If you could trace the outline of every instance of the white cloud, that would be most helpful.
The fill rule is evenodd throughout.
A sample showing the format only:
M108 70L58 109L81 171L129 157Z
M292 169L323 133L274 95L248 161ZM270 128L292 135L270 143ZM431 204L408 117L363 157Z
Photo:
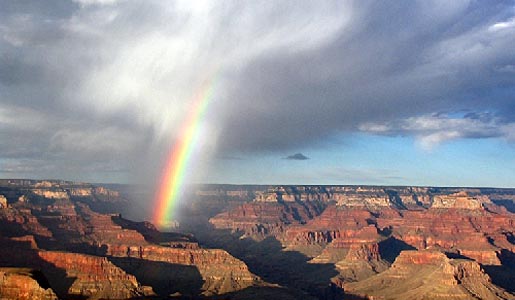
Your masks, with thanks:
M514 141L515 131L515 122L505 122L499 118L494 116L489 113L481 114L467 114L463 116L450 116L447 114L434 114L408 118L382 123L364 123L359 126L359 130L365 132L373 134L391 136L399 135L414 136L421 147L427 150L431 150L445 142L463 138L502 138L509 141Z
M71 0L84 6L97 5L113 5L122 1L124 0Z
M465 126L474 127L486 136L498 135L514 140L508 121L434 120L426 113L467 108L503 112L505 118L513 119L512 94L514 79L507 76L513 69L514 55L512 5L495 5L474 1L412 1L394 3L359 1L190 1L75 0L46 3L40 1L6 2L0 13L0 137L10 136L12 143L0 145L4 157L48 158L50 149L60 149L58 159L84 161L94 153L123 150L123 145L142 151L138 155L121 151L118 160L121 164L159 165L159 161L174 140L197 92L204 81L218 77L212 103L204 117L203 149L214 149L216 155L234 156L264 151L302 151L296 147L315 145L331 135L353 131L360 123L362 130L379 134L390 134L394 131L416 135L426 147L457 138L478 136L459 128ZM477 100L476 94L489 101ZM394 120L403 117L405 123Z
M312 3L302 7L291 1L278 3L241 5L236 2L194 1L158 2L149 3L153 21L137 27L138 19L130 20L132 24L126 24L126 18L131 18L136 5L123 5L95 10L88 9L77 12L66 26L76 39L92 42L97 50L95 64L89 71L78 89L70 91L86 107L90 107L100 114L109 114L128 108L138 112L134 121L153 126L161 137L170 135L180 124L199 88L214 71L221 78L226 73L234 73L261 56L276 52L276 56L315 49L328 43L349 20L348 10L340 5L335 6L330 3ZM131 33L125 26L135 29ZM262 24L268 22L272 23L269 27Z
M513 28L515 27L515 17L506 21L500 22L498 22L492 25L488 28L488 30L493 32L506 29Z

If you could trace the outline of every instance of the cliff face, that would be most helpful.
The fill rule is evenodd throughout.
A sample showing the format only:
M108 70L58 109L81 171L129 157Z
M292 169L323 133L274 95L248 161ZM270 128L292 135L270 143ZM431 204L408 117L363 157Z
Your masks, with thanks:
M0 298L7 300L56 300L58 299L55 293L48 285L48 283L42 274L36 270L19 268L0 268Z
M25 208L21 209L8 208L0 210L0 222L3 224L0 228L0 233L5 236L21 236L31 234L43 237L50 238L52 237L52 232L48 230L48 228L41 224L37 218L33 215L30 209Z
M42 274L44 289L52 289L60 298L69 299L81 298L96 299L127 299L145 294L150 290L140 286L135 277L128 274L114 265L105 257L94 256L80 253L74 253L59 251L47 251L39 249L32 235L18 238L0 238L0 241L4 247L0 248L0 266L17 266L34 269L35 274ZM26 288L26 284L21 286Z
M443 253L436 251L403 251L397 258L391 268L379 274L355 283L349 283L345 285L346 291L370 299L378 297L382 299L499 299L513 299L513 296L498 288L492 284L490 279L476 262L470 260L454 259L448 259Z
M383 218L376 218L377 226L381 229L390 229L395 237L418 249L437 248L456 253L473 259L482 264L491 265L499 265L500 261L497 257L497 253L506 246L511 252L509 243L505 242L506 237L502 232L511 232L515 222L515 217L510 214L494 214L481 209L472 210L468 209L463 210L455 209L430 209L426 211L411 211L403 212L402 216Z
M449 195L438 195L433 198L432 208L444 208L467 209L473 210L476 209L481 209L483 204L487 203L491 203L488 197L484 196L479 196L473 197L469 196L466 192L460 192Z
M163 262L171 265L186 266L190 266L198 270L198 274L202 281L200 289L204 295L208 295L221 294L240 290L254 285L258 285L262 282L260 278L251 273L243 262L235 258L225 251L217 249L183 249L163 247L151 245L140 247L134 247L129 253L125 247L116 248L112 247L110 255L122 258L131 258L136 260L122 260L123 265L130 268L129 264L134 262L136 265L140 264L144 261ZM188 276L188 272L181 276ZM193 277L194 273L189 275Z
M260 202L308 202L306 201L314 202L312 201L326 202L329 200L330 196L328 192L325 187L311 186L279 186L270 188L265 191L260 191L256 192L256 196L253 201Z
M0 240L3 245L0 249L0 265L17 265L41 270L48 278L50 283L60 297L65 298L109 299L127 299L152 294L152 286L163 297L176 292L192 295L214 295L238 291L248 287L264 285L262 280L250 272L246 265L223 250L213 249L202 249L197 242L184 235L168 233L162 234L150 223L138 223L125 220L116 214L103 214L92 211L81 199L90 195L101 194L111 197L117 195L106 189L84 188L71 189L44 185L25 193L27 201L15 203L14 207L0 210ZM165 270L158 277L149 275L154 270ZM140 280L144 282L147 286L141 285Z
M201 288L206 295L225 293L242 289L259 283L260 279L249 271L246 265L223 250L213 249L201 249L196 242L187 241L186 237L174 236L180 240L164 242L162 243L170 246L161 246L150 243L147 239L158 239L154 236L157 232L154 227L137 225L128 221L120 220L119 216L113 216L96 213L83 204L79 204L81 215L85 217L88 228L86 235L91 244L98 246L98 250L105 250L105 256L137 260L140 265L143 261L161 262L176 265L193 267L197 269L204 283ZM124 267L129 268L131 260L125 260ZM141 230L130 229L132 227ZM118 224L113 221L117 220Z
M3 195L0 194L0 209L7 208L8 206L7 198Z
M501 190L445 188L325 186L238 187L230 186L226 190L217 187L191 194L202 198L191 203L192 222L205 225L208 217L212 226L197 239L188 234L161 233L151 223L126 220L118 214L98 213L97 208L115 208L126 203L117 192L86 184L23 181L23 189L10 188L0 190L9 199L9 207L0 208L0 266L16 266L38 270L48 279L48 285L60 298L119 299L152 296L164 298L169 296L219 298L260 297L265 294L272 299L278 290L292 298L341 299L344 287L347 293L369 298L404 299L514 299L512 295L492 283L491 275L495 283L509 290L515 261L515 214L490 199L512 199ZM36 278L39 288L33 283L21 284L34 297L53 297L51 291ZM0 284L13 292L24 279L8 279ZM228 250L203 248L202 244L221 247ZM180 224L187 223L188 215L184 214ZM275 284L271 286L260 278Z
M314 217L320 214L323 209L322 203L308 201L300 203L298 202L263 202L258 201L251 203L246 203L239 206L230 211L221 213L210 219L209 222L219 229L229 229L243 232L250 236L261 238L271 235L277 235L282 233L287 225L294 224L301 224Z
M473 270L483 265L491 270L510 270L507 257L515 257L513 231L515 223L515 215L490 200L489 194L477 189L468 189L352 187L289 187L279 186L258 194L252 203L246 203L211 218L210 222L217 228L224 228L243 233L247 236L269 236L279 241L287 250L299 252L307 256L311 264L333 264L339 274L331 279L335 282L362 282L395 268L390 266L395 258L399 259L397 266L402 265L403 256L397 257L401 250L418 249L423 255L410 254L407 264L416 265L417 261L427 259L424 264L448 256L463 259L447 261L452 267L452 274L459 274L461 269ZM414 299L455 297L465 299L478 292L468 286L452 291L459 283L436 287L447 291L432 295L428 290L420 289L413 295ZM287 219L288 213L282 207L290 205L315 203L314 198L324 210L298 222ZM470 283L477 277L486 282L480 289L490 289L494 295L486 293L484 297L506 297L498 295L510 295L490 283L488 276L481 271L467 277ZM427 273L414 273L415 277L425 277ZM430 249L437 254L428 254ZM406 300L411 297L406 293Z
M143 291L134 276L128 274L121 269L109 262L107 258L75 253L60 252L52 251L40 251L38 254L43 260L54 265L60 269L66 270L66 277L74 281L67 291L66 297L86 297L90 299L127 299L142 295ZM54 279L52 283L58 287L61 283Z
M352 237L356 236L360 231L360 235L374 238L377 237L377 231L375 227L366 229L369 225L369 221L373 216L370 211L359 209L345 209L330 204L321 214L303 225L291 226L287 228L282 239L287 245L297 245L319 243L329 243L336 239Z
M414 208L415 207L429 207L432 201L432 195L429 188L414 187L398 188L394 189L381 187L341 186L277 186L275 187L270 187L264 191L257 191L254 201L259 202L295 202L317 201L325 203L330 202L335 202L338 206L351 207L364 207L374 209L388 207Z
M285 187L281 186L258 195L253 203L247 203L211 218L210 222L217 228L225 228L243 232L248 235L274 236L290 249L298 249L315 246L327 248L325 260L331 255L342 258L343 253L338 254L334 249L350 247L339 247L338 244L349 244L359 231L368 230L369 234L363 241L355 240L355 244L366 244L371 239L377 241L390 235L417 249L436 248L471 258L484 265L501 265L498 255L502 249L513 251L513 243L507 241L506 232L512 232L515 222L514 215L493 204L487 195L480 195L480 191L471 189L455 190L445 193L441 190L425 188L411 188L389 189L370 187L325 187L313 188ZM328 202L319 204L326 209L322 211L311 208L310 198Z
M354 243L349 246L349 249L345 258L336 263L336 267L340 273L340 277L344 279L347 282L359 281L388 269L389 265L386 261L382 259L379 250L379 245L376 243Z
M32 192L36 195L41 196L45 198L52 199L69 199L69 196L67 192L63 190L59 189L33 189Z

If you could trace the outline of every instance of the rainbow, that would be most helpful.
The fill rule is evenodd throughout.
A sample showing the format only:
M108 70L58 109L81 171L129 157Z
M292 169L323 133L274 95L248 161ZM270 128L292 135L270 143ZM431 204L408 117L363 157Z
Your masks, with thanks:
M153 218L153 222L159 227L166 227L171 223L176 203L177 203L181 193L181 188L184 183L187 169L199 137L201 129L201 125L213 94L215 83L214 79L205 83L194 98L192 108L183 123L177 140L169 153L157 190L156 199L156 205Z

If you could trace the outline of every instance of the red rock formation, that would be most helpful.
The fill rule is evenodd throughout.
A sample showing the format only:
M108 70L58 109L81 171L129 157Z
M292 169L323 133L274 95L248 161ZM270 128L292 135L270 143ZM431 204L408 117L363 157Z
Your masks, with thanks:
M303 203L291 202L274 203L270 202L265 203L261 202L247 203L237 207L230 211L221 213L210 219L211 224L220 229L230 229L234 231L241 231L252 236L259 236L274 235L282 233L285 227L289 224L300 224L319 214L321 209L318 203L308 202Z
M126 245L128 244L134 246L146 245L149 243L145 240L144 236L135 230L125 229L113 221L113 217L118 217L118 215L112 215L102 214L94 212L86 205L79 203L80 213L83 218L87 228L85 235L90 243L101 247L102 246Z
M44 274L53 289L61 298L118 299L126 299L150 293L149 287L141 287L134 276L128 274L114 265L105 257L59 251L49 251L39 250L32 236L16 238L0 238L0 243L8 248L0 247L0 265L9 266L21 266L39 270Z
M332 279L318 282L298 276L302 283L321 292L328 285L339 290L344 282L357 281L355 285L349 285L357 294L390 298L398 292L400 299L416 299L425 297L466 299L471 296L509 298L508 294L492 285L478 264L501 267L501 263L514 256L514 216L506 209L496 205L479 189L465 189L305 186L279 186L258 192L254 202L246 203L258 188L245 191L236 188L199 193L203 200L195 202L196 218L214 215L224 207L229 209L210 219L215 228L239 231L257 239L273 236L291 251L303 252L294 261L300 264L308 260L308 274L317 274L317 264L324 264ZM151 224L131 222L115 214L107 215L94 212L85 203L118 203L118 193L84 184L57 183L29 183L24 185L25 201L0 210L0 257L0 262L42 269L53 285L64 279L69 285L53 289L61 295L96 297L133 297L146 293L133 275L147 279L137 269L161 268L165 271L156 280L172 286L179 275L167 275L179 271L185 285L194 280L199 285L186 290L192 295L216 295L262 285L262 281L250 272L244 263L222 250L204 249L184 235L159 233ZM391 269L384 271L390 265L381 258L382 253L391 262L400 250L389 253L379 252L385 238L400 240L421 250L429 248L433 251L401 252ZM259 260L230 249L254 268ZM43 249L55 249L99 255L97 256L61 251L45 251L38 249L38 242ZM439 252L446 252L449 257L467 257L475 261L449 259ZM21 193L10 190L9 199L16 199ZM275 263L265 269L274 272ZM214 197L212 202L203 203L208 197ZM167 296L169 291L165 289L159 295ZM376 287L370 291L366 284ZM230 204L224 196L233 199ZM430 281L429 289L423 285ZM387 282L393 290L386 289Z
M80 213L85 219L88 226L86 236L91 243L106 251L105 255L116 257L131 258L142 260L164 262L178 265L193 266L198 269L204 281L203 290L208 294L215 294L239 290L260 282L259 278L251 273L243 262L233 257L225 251L213 249L199 249L198 244L186 241L168 242L169 247L154 245L148 242L142 234L135 230L124 228L114 222L113 218L122 221L118 215L106 215L93 212L85 205L79 203ZM146 234L155 229L155 227L139 228L140 230L145 229ZM138 227L132 224L133 228ZM125 226L130 225L125 222Z
M333 197L337 202L337 206L358 207L368 207L372 208L387 207L391 206L390 200L387 194L383 192L371 195L363 195L358 193L356 194L334 194Z
M6 208L8 207L8 203L6 198L5 196L0 194L0 209Z
M385 270L390 265L379 256L378 242L390 235L418 249L432 249L464 256L484 265L501 266L500 253L505 250L513 252L512 234L515 223L514 215L495 205L480 190L466 189L450 189L444 192L438 189L418 188L395 189L343 187L344 188L327 187L322 191L297 192L295 188L279 187L257 196L256 201L218 215L210 220L215 227L243 231L249 235L260 233L276 237L289 250L295 250L313 258L310 263L334 263L340 273L338 278L348 281L360 281ZM319 215L315 215L304 222L291 222L281 210L279 204L285 205L298 203L303 194L326 200L337 200L337 205L330 205Z
M4 221L24 225L32 223L40 225L38 219L51 230L49 237L55 240L51 247L61 246L76 251L85 251L89 253L134 259L137 263L152 262L163 262L172 265L190 266L198 271L202 277L204 294L209 295L237 291L253 285L260 285L262 281L250 272L244 263L222 250L200 249L197 243L182 239L167 241L168 247L154 245L148 242L142 234L135 230L125 228L113 221L113 219L120 219L119 215L106 215L93 212L86 205L79 203L73 204L67 199L52 199L52 204L48 205L28 202L23 205L34 207L38 212L38 218L34 217L29 210L3 210ZM70 288L60 286L56 289L63 295L79 295L91 298L126 298L141 295L145 290L138 285L135 277L126 273L109 262L107 258L76 253L32 250L38 248L33 238L21 238L17 241L10 239L8 241L23 243L29 245L21 251L10 252L6 249L11 261L36 268L45 268L44 263L36 261L32 263L24 261L24 257L34 257L34 251L45 262L65 271L67 275L65 281L72 281ZM160 236L155 227L136 228L150 235ZM49 274L52 284L59 284L58 275L54 272ZM27 232L31 231L32 227L27 227Z
M119 215L106 215L93 212L85 205L79 204L80 215L84 217L87 228L84 241L98 247L99 250L105 251L105 255L143 260L163 262L179 265L194 266L198 269L204 281L203 290L208 294L214 294L239 290L260 282L259 278L252 274L244 263L236 259L223 250L199 249L196 243L170 241L168 247L153 245L146 241L144 236L136 230L124 228L114 222L113 218L120 220ZM153 229L147 228L148 231Z
M431 250L423 251L407 250L401 252L397 258L391 268L400 268L398 269L407 268L416 265L438 265L445 261L448 261L447 257L439 251L429 251Z
M315 186L279 186L270 188L266 191L261 192L261 191L256 192L256 196L254 200L257 202L305 202L309 201L324 202L329 201L330 197L329 193L325 187Z
M486 196L474 196L476 197L469 196L466 192L462 191L460 192L448 195L435 195L433 198L433 202L431 208L445 208L466 209L470 209L474 210L477 209L481 209L484 203L491 203L489 198Z
M203 289L207 295L225 293L240 290L261 283L260 279L249 271L247 266L241 261L235 258L225 251L217 249L179 249L152 245L138 247L110 246L108 255L116 257L136 258L146 260L196 267L200 273L204 282Z
M143 293L135 277L126 273L122 270L109 262L107 258L75 253L48 251L41 251L37 254L44 260L52 264L61 269L66 270L67 277L74 280L67 293L68 297L87 297L91 299L126 299L142 295Z
M14 208L8 208L0 210L0 233L6 236L18 236L25 235L29 233L31 234L49 238L52 237L52 232L49 231L48 228L41 224L37 218L33 215L30 209Z
M382 259L379 253L379 247L377 243L354 243L350 244L345 258L336 263L336 267L340 273L340 277L345 279L346 282L355 281L359 281L381 272L387 269L389 265L387 262Z
M483 265L493 265L500 266L501 264L499 257L500 250L476 250L460 249L459 248L458 253L466 257L470 258Z
M63 190L59 189L34 189L30 191L36 195L41 196L45 198L52 199L69 199L69 196L67 192Z
M57 300L57 296L49 286L43 275L37 271L31 269L17 268L0 268L0 299L5 300Z
M390 269L364 280L358 282L345 284L346 292L372 299L470 299L513 299L512 295L492 284L490 278L484 273L479 264L473 261L448 259L445 255L437 251L402 251Z
M505 236L502 232L510 232L515 226L515 216L510 214L500 215L490 213L484 210L458 209L430 209L426 211L407 211L397 217L387 217L379 216L376 221L379 228L390 228L395 237L418 249L436 248L451 252L456 252L473 259L482 264L499 265L498 252L504 247L511 252L512 248L504 237L504 242L495 244L495 240L500 241L500 236Z
M346 209L330 205L324 211L320 216L314 218L304 225L289 226L282 237L285 244L290 245L325 244L337 239L353 237L357 235L369 235L369 237L377 238L377 229L373 226L368 228L368 220L374 216L368 211L359 209Z

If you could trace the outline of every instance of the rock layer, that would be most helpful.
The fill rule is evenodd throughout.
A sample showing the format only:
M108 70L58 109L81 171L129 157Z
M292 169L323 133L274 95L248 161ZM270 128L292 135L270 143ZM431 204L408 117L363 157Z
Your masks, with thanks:
M49 285L43 274L38 271L32 269L14 268L0 268L0 299L5 300L56 300L58 299L56 295Z
M447 258L443 253L436 251L411 251L402 251L390 269L379 274L359 282L346 284L345 288L347 292L369 299L471 299L514 299L512 295L493 285L490 279L476 262L469 260Z

